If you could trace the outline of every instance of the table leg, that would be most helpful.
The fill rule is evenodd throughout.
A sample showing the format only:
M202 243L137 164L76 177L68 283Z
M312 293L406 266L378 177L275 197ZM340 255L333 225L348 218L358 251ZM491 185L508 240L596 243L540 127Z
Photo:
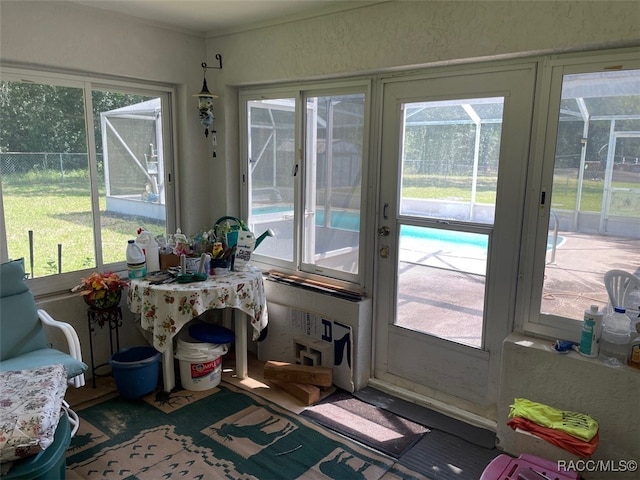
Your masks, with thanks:
M236 374L238 378L243 379L248 376L247 343L247 327L249 320L248 316L244 312L234 311L235 323L235 346L236 368Z
M170 340L169 345L166 351L162 355L162 362L163 380L164 388L165 392L170 392L175 386L174 356L173 344Z

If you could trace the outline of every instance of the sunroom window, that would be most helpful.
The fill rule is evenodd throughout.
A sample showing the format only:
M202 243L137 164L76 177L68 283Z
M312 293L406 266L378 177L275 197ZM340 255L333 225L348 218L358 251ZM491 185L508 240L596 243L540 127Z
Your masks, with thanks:
M246 92L242 101L246 114L246 145L248 162L247 187L247 216L250 228L258 235L270 228L276 234L272 240L262 243L255 253L256 260L268 267L277 267L290 272L304 272L354 283L359 281L361 257L361 210L363 202L362 187L367 122L365 121L367 97L365 86L317 93L311 90L292 92L286 95Z
M542 269L541 290L534 289L532 306L537 304L540 314L537 325L557 326L560 319L570 319L576 325L591 304L606 309L611 308L604 282L605 271L620 269L636 275L640 274L640 69L606 70L588 66L556 66L551 77L552 87L562 85L557 110L550 112L547 146L554 142L553 157L546 155L552 164L550 192L541 191L540 208L549 209L548 226L544 226L547 242L544 248L544 262L538 260L536 269ZM640 297L628 307L632 316L637 316L640 305ZM574 326L567 336L576 331Z
M0 172L2 176L2 259L24 257L27 272L37 293L58 290L75 283L83 271L93 269L117 271L124 269L124 255L127 239L135 238L138 227L144 227L157 234L165 232L173 194L169 184L171 163L166 154L166 138L169 134L167 112L170 91L98 84L82 79L43 76L26 72L3 72L0 87L0 101L2 105L2 125L0 129ZM56 282L46 281L51 276L60 277Z

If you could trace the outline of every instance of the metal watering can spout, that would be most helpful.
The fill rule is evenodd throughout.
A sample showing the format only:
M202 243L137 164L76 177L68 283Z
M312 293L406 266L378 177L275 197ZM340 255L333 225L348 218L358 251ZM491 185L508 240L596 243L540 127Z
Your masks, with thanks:
M268 229L258 237L257 236L255 243L254 248L255 250L266 237L272 237L276 236L272 229Z

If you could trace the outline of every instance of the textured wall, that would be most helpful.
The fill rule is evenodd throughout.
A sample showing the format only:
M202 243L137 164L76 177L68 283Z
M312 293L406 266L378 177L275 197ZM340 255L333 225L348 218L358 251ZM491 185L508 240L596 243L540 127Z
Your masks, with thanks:
M551 459L576 460L574 456L545 442L515 432L506 425L510 406L516 397L522 397L563 410L569 410L588 414L599 422L599 446L592 458L596 460L631 460L640 461L640 411L638 407L638 395L640 391L640 371L629 367L614 368L606 366L598 360L585 358L574 351L566 355L554 353L549 342L514 334L504 343L500 394L498 406L498 429L499 447L513 454L532 453ZM582 472L585 479L626 478L638 478L638 473L612 472Z
M241 84L340 75L463 60L536 52L560 51L628 45L640 42L640 33L637 20L640 15L640 5L634 1L543 1L466 1L394 1L302 21L209 39L207 43L208 56L221 52L225 58L223 77L226 84Z

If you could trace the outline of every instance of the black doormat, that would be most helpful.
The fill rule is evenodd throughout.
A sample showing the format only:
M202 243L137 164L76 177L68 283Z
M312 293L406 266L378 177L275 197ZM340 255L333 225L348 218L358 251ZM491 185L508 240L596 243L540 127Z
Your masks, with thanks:
M429 430L423 426L401 417L389 411L379 408L371 404L360 400L344 390L338 390L319 403L304 410L301 415L321 425L333 430L395 458L399 458L413 446Z
M406 453L398 460L399 464L424 475L433 480L478 480L487 466L496 456L502 453L495 448L490 449L481 447L450 434L433 429L429 434L424 436Z
M495 433L486 429L474 426L422 406L390 395L370 387L366 387L354 393L358 399L394 413L402 417L413 421L434 430L439 430L458 437L468 442L487 449L494 449L496 438Z

